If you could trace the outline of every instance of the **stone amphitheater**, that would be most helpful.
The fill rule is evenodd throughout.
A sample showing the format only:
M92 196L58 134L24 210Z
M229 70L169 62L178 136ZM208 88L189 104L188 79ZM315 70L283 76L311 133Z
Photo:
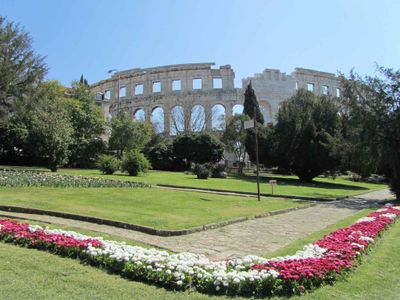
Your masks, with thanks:
M281 102L294 94L297 89L302 88L312 91L317 94L339 96L340 92L339 78L335 74L301 68L297 68L289 75L275 69L266 69L261 73L242 79L242 88L234 86L235 73L230 65L223 65L216 69L214 63L193 63L155 67L143 69L139 68L116 72L109 78L91 85L92 91L96 93L96 101L101 107L105 117L110 118L122 112L129 113L135 120L144 120L152 122L157 133L163 132L168 135L175 135L181 131L222 130L226 119L235 114L243 112L244 92L247 85L251 81L266 123L273 121Z

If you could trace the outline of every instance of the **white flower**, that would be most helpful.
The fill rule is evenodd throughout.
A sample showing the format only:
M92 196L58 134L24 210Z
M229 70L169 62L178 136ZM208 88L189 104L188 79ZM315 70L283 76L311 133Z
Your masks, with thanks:
M359 240L363 240L369 242L374 242L374 239L370 237L365 236L361 236L359 239Z
M361 218L354 223L367 222L373 222L377 219L374 217L365 217Z
M396 214L390 213L384 213L386 214L381 214L381 216L386 217L393 219L394 219L398 216Z

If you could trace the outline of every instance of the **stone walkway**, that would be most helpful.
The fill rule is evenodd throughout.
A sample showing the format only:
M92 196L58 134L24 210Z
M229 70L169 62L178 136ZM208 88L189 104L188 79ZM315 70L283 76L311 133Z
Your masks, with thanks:
M163 248L176 252L186 251L204 254L210 258L216 260L253 254L262 255L274 251L340 220L349 216L366 207L376 205L376 201L386 199L388 194L387 192L378 191L369 193L356 198L326 203L320 203L315 206L278 215L241 222L217 229L205 231L183 236L167 237L156 236L125 229L79 221L47 216L20 213L0 212L0 216L14 217L57 224L109 234Z

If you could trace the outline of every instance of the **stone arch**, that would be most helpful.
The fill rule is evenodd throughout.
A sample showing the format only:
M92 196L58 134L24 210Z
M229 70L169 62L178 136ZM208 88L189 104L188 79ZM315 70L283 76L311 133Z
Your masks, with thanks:
M181 132L185 132L185 112L183 106L179 105L175 105L171 110L171 123L170 134L172 135L176 135Z
M215 104L211 109L211 126L213 130L217 130L220 131L225 129L226 121L226 110L224 105L220 104Z
M156 134L161 133L165 131L164 124L164 118L165 118L164 114L164 110L161 106L157 106L152 109L151 116L150 120L153 125L154 131Z
M244 106L241 104L237 104L233 106L232 111L232 115L235 116L233 115L243 114Z
M264 100L260 100L262 101L259 101L260 110L264 118L264 124L272 123L273 122L272 113L272 109L271 105L268 101Z
M195 132L199 132L205 130L206 126L206 113L205 108L201 105L197 104L192 107L191 111L190 120L191 130Z
M133 114L133 119L135 120L144 122L145 120L145 110L143 108L139 108L135 110Z

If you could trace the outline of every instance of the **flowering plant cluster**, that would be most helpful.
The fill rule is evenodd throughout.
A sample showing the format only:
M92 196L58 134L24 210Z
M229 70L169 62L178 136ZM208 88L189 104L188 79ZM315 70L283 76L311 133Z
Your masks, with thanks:
M97 188L102 187L145 187L149 185L138 182L119 180L115 180L92 177L64 175L54 173L29 170L18 170L0 169L0 186L7 187L26 187L35 186L58 187L93 187Z
M117 242L86 236L75 232L59 230L53 230L8 220L0 220L0 240L36 248L49 250L56 253L80 258L83 262L98 266L128 278L142 280L170 288L179 289L193 288L202 292L233 295L253 295L262 296L299 294L307 290L313 289L323 284L331 284L339 277L347 273L359 260L361 256L375 240L400 214L400 206L386 206L361 219L351 226L334 231L320 240L306 246L294 255L290 256L267 259L255 256L247 256L243 258L224 261L211 261L202 255L187 253L171 254L165 251L132 246Z

